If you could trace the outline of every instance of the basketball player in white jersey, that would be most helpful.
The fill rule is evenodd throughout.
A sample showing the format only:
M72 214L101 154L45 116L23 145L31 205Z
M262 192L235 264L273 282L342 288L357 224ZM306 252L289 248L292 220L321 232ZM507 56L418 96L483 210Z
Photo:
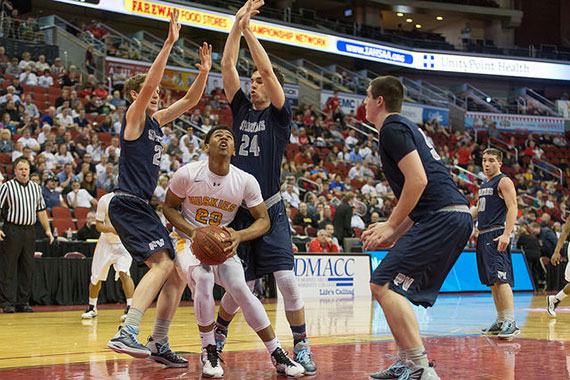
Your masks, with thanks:
M555 309L557 308L561 301L570 295L570 262L566 263L565 276L565 280L569 283L555 295L551 295L547 296L547 311L552 317L556 317ZM557 266L561 261L561 251L565 243L570 232L570 217L564 225L553 254L551 260L552 265ZM570 255L570 243L567 248L567 259Z
M259 184L253 176L230 164L231 157L235 154L235 142L233 130L225 126L218 126L211 129L206 136L204 150L208 155L208 160L193 162L181 168L174 174L167 193L163 211L166 217L176 229L172 234L177 266L181 275L187 282L192 292L202 347L202 377L221 378L225 374L220 363L214 335L215 319L215 304L213 296L214 283L222 285L242 309L247 322L263 341L279 374L297 378L305 373L303 366L291 360L281 347L261 302L255 297L247 286L241 261L235 253L239 243L261 236L269 230L270 224L268 213L261 192ZM232 244L226 248L228 259L222 264L215 266L204 265L192 254L191 247L192 237L198 228L215 225L226 228L231 235L226 241ZM237 231L226 227L234 218L243 201L256 221L247 228ZM176 210L182 204L182 213Z
M134 284L130 274L130 269L132 261L132 257L123 245L109 219L108 210L109 204L115 193L107 193L101 197L97 205L96 220L96 228L101 234L94 253L91 270L91 278L89 286L89 305L87 311L81 315L83 319L91 319L97 317L97 304L98 294L101 288L101 281L106 281L110 267L113 265L115 272L115 281L120 278L127 302L127 308L124 315L121 316L121 322L125 319L129 309L134 291Z

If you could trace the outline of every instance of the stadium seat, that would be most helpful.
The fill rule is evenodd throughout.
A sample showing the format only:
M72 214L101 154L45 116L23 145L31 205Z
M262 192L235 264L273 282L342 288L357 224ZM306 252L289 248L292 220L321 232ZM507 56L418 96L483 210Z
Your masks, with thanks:
M87 215L87 213L91 211L91 209L90 208L82 207L76 207L74 210L74 214L75 218L80 219L85 219Z
M293 227L295 230L298 236L299 235L305 235L305 232L303 227L301 226L295 226L297 225L293 226Z
M66 218L71 219L72 215L69 209L64 207L57 206L52 208L51 214L52 218Z
M317 235L318 229L314 227L311 226L307 226L305 229L305 234L312 237L316 237Z
M76 223L77 224L77 228L78 230L81 229L86 222L86 219L82 218L83 219L78 219Z
M97 199L100 199L103 195L107 194L107 191L106 190L101 188L97 188Z
M71 229L72 231L76 231L76 227L75 224L72 219L54 218L52 221L53 228L58 230L58 235L59 235L63 236L67 230Z

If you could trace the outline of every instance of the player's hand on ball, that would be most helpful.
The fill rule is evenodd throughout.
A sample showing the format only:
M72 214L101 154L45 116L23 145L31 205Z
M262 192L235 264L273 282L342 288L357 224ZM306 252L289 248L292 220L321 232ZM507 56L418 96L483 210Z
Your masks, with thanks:
M228 232L230 236L225 238L222 242L225 244L229 244L224 250L227 254L228 258L235 255L237 252L237 248L239 244L241 241L241 234L237 231L232 228L225 227L221 227Z
M361 239L364 243L364 251L369 250L384 249L391 248L395 244L396 240L396 230L392 227L385 223L377 223L372 225L366 230L362 234Z

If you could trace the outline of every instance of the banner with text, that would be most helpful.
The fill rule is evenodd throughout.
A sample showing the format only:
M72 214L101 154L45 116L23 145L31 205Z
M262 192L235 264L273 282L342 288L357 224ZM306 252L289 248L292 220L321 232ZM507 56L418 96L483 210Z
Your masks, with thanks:
M356 116L356 111L358 107L363 101L365 98L365 96L354 94L350 94L339 92L338 95L342 112L347 116L352 110ZM321 90L321 109L324 109L327 101L333 96L333 92L329 90Z
M438 52L409 50L404 47L400 48L326 34L315 30L303 29L276 22L265 22L255 18L251 24L253 31L258 38L268 41L330 53L410 68L418 70L437 71L472 74L563 80L570 80L570 64L544 61L529 58L525 59L507 58L502 56L490 57L486 56L451 54ZM135 16L148 18L168 22L172 8L180 10L180 22L185 25L219 32L228 33L234 20L234 15L163 1L139 0L100 0L95 4L79 0L55 0L59 2Z
M352 254L348 255L330 254L295 254L295 275L303 298L311 298L316 297L321 298L371 296L369 283L371 270L371 265L370 256L365 254Z
M564 133L564 119L559 117L534 116L530 115L500 114L472 112L465 113L465 127L469 129L477 128L478 129L486 129L491 123L495 122L498 129L503 131L542 133L548 132L553 133Z

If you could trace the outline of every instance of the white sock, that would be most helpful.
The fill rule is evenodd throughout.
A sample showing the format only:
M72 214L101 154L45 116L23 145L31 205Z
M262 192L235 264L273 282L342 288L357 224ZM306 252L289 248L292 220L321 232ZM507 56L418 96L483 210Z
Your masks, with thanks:
M514 321L514 309L505 309L504 311L503 309L504 320L507 321Z
M93 307L96 308L97 306L97 302L98 298L93 298L89 297L89 305L95 306Z
M131 306L132 302L132 298L127 298L126 300L127 306Z
M499 322L504 322L505 318L504 315L504 311L499 311L498 310L497 315L496 321Z
M272 354L277 348L281 347L279 340L275 337L275 338L269 341L264 342L265 345L269 353Z
M559 301L561 301L567 297L569 296L562 290L554 297Z
M202 348L204 348L210 345L215 345L215 341L214 330L212 330L208 332L199 332Z

